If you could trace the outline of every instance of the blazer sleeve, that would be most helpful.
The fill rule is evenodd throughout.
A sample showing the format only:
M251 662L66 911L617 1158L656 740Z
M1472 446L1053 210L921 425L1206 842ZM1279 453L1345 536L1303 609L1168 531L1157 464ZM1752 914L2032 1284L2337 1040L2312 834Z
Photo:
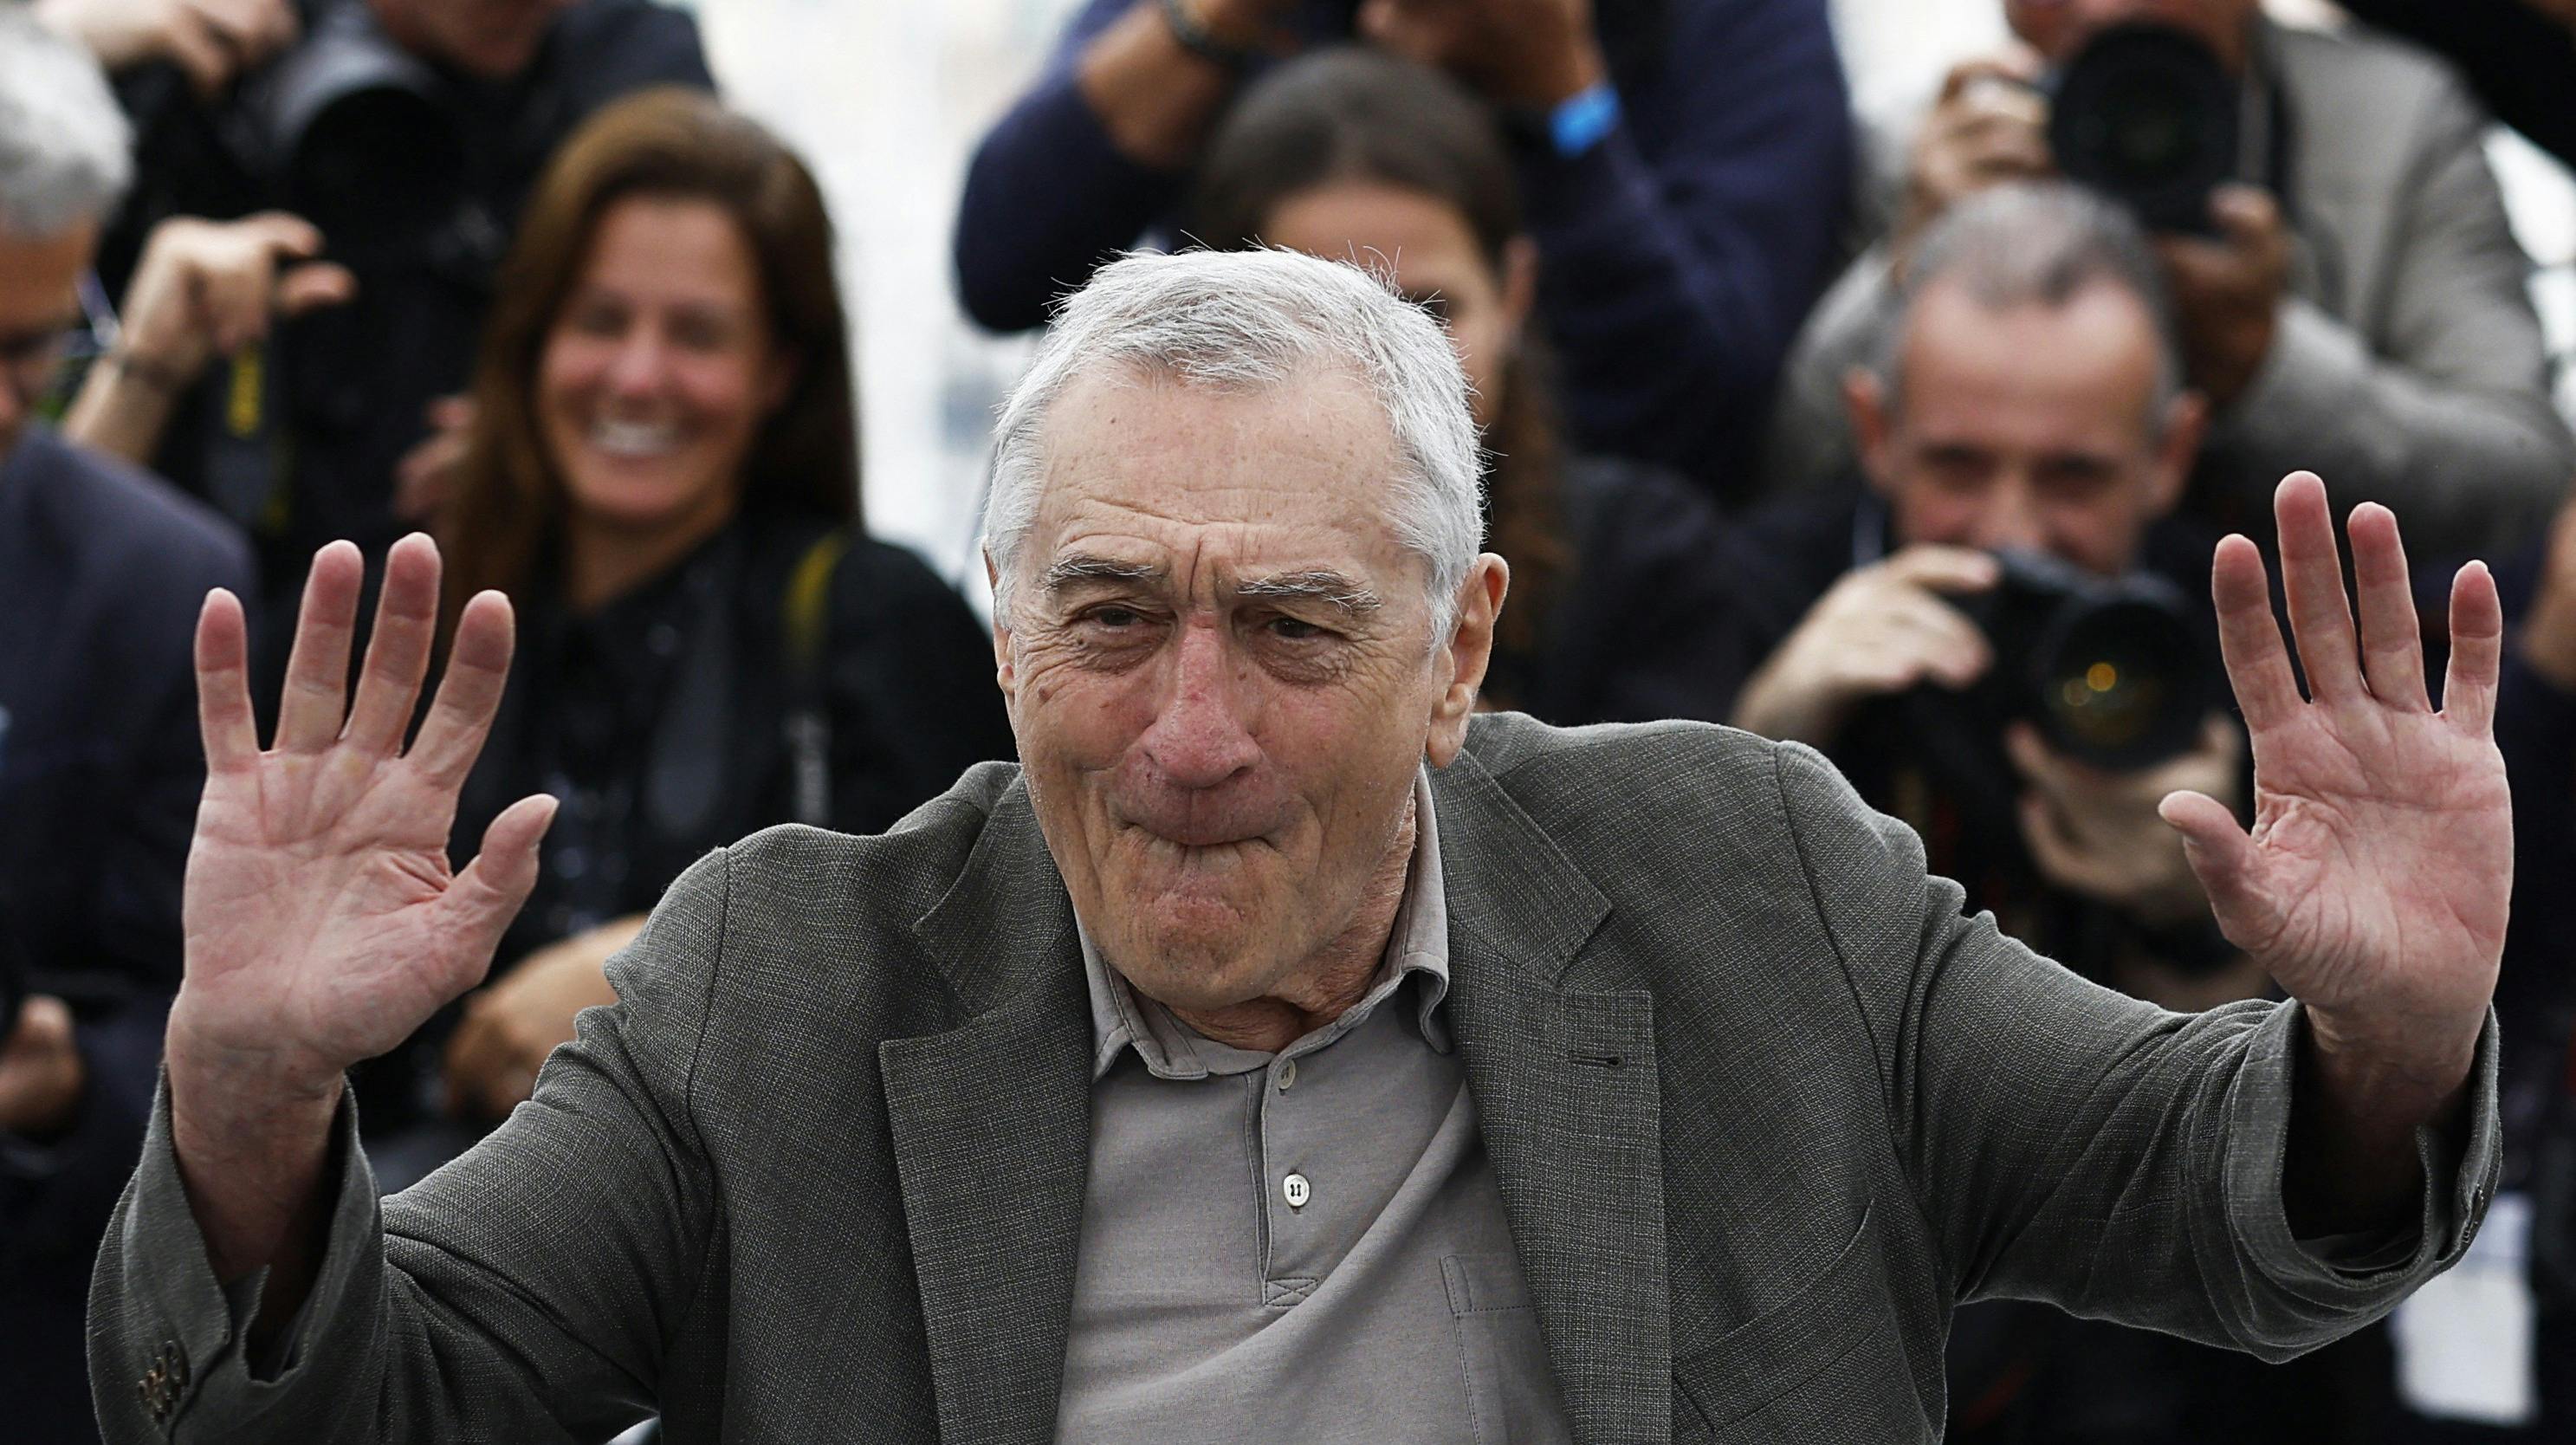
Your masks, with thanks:
M576 1038L547 1061L533 1099L475 1148L415 1187L381 1202L357 1135L354 1103L345 1099L336 1124L337 1177L323 1266L277 1360L248 1360L244 1335L258 1283L215 1278L172 1152L167 1084L156 1104L141 1164L119 1204L92 1283L89 1349L94 1396L108 1445L151 1442L536 1442L604 1439L651 1412L665 1346L694 1310L716 1212L713 1181L690 1111L690 1083L723 938L729 859L719 849L676 882L635 944L608 965L621 1003L583 1013Z
M2047 1301L2078 1315L2160 1330L2279 1361L2332 1340L2386 1313L2417 1285L2461 1258L2491 1195L2500 1168L2496 1032L2492 1016L2479 1044L2466 1137L2427 1128L2416 1140L2427 1180L2416 1225L2394 1237L2302 1241L2292 1235L2280 1191L2305 1019L2298 1003L2242 1003L2196 1015L2174 1014L2092 984L1999 934L1990 915L1962 918L1959 886L1927 873L1920 842L1901 823L1870 811L1827 762L1805 748L1783 744L1774 756L1799 857L1823 920L1871 1026L1897 1147L1959 1299L2015 1298Z
M2303 467L2323 476L2341 508L2369 499L2389 505L2404 519L2410 545L2436 554L2509 550L2547 521L2576 466L2576 450L2548 398L2545 340L2525 288L2531 263L2516 241L2483 148L2484 117L2455 83L2433 89L2414 162L2397 181L2407 196L2383 306L2366 335L2314 305L2294 298L2284 303L2273 348L2243 394L2221 416L2210 441L2265 498L2280 475ZM2259 498L2246 498L2258 516L2269 511Z

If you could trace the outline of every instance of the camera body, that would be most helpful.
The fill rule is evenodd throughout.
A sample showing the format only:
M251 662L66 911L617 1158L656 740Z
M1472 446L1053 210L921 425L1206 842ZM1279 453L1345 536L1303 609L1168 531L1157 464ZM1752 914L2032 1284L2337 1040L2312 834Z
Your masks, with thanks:
M2048 132L2051 155L2062 174L2126 207L2150 231L2211 234L2210 194L2237 176L2241 142L2241 91L2214 51L2190 33L2162 24L2134 23L2111 27L2092 37L2052 80Z
M2048 554L2013 551L1997 554L2001 575L1992 590L1949 599L1987 635L1995 662L1978 682L1962 692L1918 689L1916 712L1922 740L1937 758L1947 754L1955 772L1971 778L1991 771L2004 732L2013 722L2031 722L2055 753L2106 771L2138 771L2192 750L2207 714L2222 701L2216 668L2180 588L2151 573L2104 579Z

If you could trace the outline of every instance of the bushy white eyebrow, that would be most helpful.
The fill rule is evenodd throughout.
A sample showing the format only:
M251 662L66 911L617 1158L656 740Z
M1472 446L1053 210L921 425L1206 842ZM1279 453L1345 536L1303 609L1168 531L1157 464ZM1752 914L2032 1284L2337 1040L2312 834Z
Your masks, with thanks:
M1377 612L1383 605L1382 599L1371 589L1329 569L1313 569L1238 581L1231 590L1236 599L1307 601L1322 603L1351 616Z
M1123 562L1095 555L1076 553L1056 560L1041 574L1040 585L1050 594L1058 593L1078 583L1090 581L1149 582L1162 580L1168 576L1166 569L1152 564Z

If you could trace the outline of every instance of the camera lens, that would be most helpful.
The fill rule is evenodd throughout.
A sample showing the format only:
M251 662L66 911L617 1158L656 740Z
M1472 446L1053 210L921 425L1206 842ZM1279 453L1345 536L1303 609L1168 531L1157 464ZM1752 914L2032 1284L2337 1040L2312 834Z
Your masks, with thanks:
M2058 615L2038 651L2035 682L2040 723L2061 751L2101 767L2117 769L2144 767L2188 750L2196 741L2205 702L2205 673L2199 645L2180 612L2161 600L2126 592L2119 596L2069 603Z
M2109 28L2090 40L2055 80L2049 130L2052 155L2066 176L2125 205L2151 230L2207 231L2209 194L2234 175L2239 140L2237 88L2212 50L2187 32L2163 25L2135 24Z

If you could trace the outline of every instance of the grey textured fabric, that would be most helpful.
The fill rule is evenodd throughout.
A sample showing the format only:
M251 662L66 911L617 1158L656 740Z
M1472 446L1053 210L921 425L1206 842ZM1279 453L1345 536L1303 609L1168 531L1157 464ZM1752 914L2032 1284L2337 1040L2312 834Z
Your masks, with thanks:
M2259 21L2259 62L2278 85L2288 126L2288 214L2299 241L2275 346L2244 394L2217 415L2201 465L2201 485L2232 526L2268 529L2270 489L2291 470L2312 469L2326 480L2339 509L2374 499L2399 512L2412 550L2437 556L2510 551L2547 523L2576 469L2576 443L2549 400L2545 341L2526 289L2532 266L2516 241L2482 146L2487 118L2445 66L2411 46L2356 28L2326 34ZM1761 491L1768 497L1809 497L1846 482L1858 469L1841 383L1850 368L1870 362L1894 321L1886 246L1867 250L1819 303L1791 352L1767 447Z
M2293 1241L2279 1195L2302 1013L2294 1004L2175 1016L2090 985L1958 913L1957 887L1926 876L1914 836L1874 813L1812 752L1692 723L1560 732L1512 715L1476 719L1465 756L1435 777L1450 920L1450 1018L1547 1350L1577 1441L1912 1441L1938 1429L1945 1316L1958 1299L2012 1295L2284 1357L2364 1323L2465 1250L2499 1168L2491 1025L2457 1161L2426 1131L2423 1213L2403 1267L2357 1273ZM880 838L775 828L694 866L612 970L621 1004L588 1012L525 1106L473 1152L380 1206L344 1109L338 1203L295 1364L269 1382L251 1379L176 1173L164 1103L102 1253L92 1303L92 1375L108 1441L377 1442L597 1440L657 1407L673 1441L1047 1442L1053 1434L1088 1157L1092 1037L1071 908L1013 768L988 764ZM154 1369L173 1406L157 1421L140 1387Z
M1564 1445L1570 1437L1461 1062L1438 1010L1449 982L1446 902L1436 805L1426 775L1415 783L1415 839L1405 888L1379 972L1358 1004L1274 1054L1209 1041L1127 985L1081 933L1099 1063L1092 1093L1092 1145L1057 1432L1058 1441L1225 1441L1256 1417L1270 1437L1305 1444L1400 1441L1413 1445Z

